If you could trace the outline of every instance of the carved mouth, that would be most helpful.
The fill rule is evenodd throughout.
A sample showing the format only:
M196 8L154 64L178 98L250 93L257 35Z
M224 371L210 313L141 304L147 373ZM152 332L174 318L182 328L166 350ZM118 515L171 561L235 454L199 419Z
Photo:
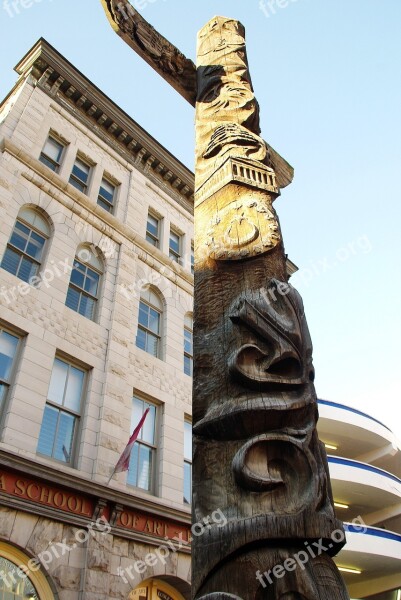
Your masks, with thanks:
M315 421L317 414L317 404L313 386L309 384L299 387L295 390L275 395L267 394L248 395L223 401L212 407L201 420L194 422L193 430L196 435L222 440L246 439L248 437L280 429L299 431L301 427L306 427L311 421Z

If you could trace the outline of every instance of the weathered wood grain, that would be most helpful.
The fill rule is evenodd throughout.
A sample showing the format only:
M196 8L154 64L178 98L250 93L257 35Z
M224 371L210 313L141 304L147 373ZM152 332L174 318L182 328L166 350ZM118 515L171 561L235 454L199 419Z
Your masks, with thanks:
M193 539L193 598L197 600L329 600L344 600L348 598L344 583L331 557L340 549L344 541L342 525L335 517L325 451L316 433L317 411L311 341L300 295L287 283L286 260L279 222L273 204L280 192L270 150L259 135L259 110L249 77L243 26L236 21L216 16L201 31L198 38L198 94L196 124L195 268L194 383L193 405L194 441L193 474L193 522L202 522L215 511L221 511L228 521L225 527L213 523L204 535ZM306 563L288 571L282 566L300 553ZM325 549L318 556L313 553L313 542L320 539ZM280 577L270 575L275 568Z

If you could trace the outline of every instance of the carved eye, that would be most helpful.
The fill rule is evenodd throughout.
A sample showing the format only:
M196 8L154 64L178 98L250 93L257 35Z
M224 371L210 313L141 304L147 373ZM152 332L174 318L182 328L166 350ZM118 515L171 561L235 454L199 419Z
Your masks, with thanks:
M202 95L198 100L205 103L210 103L214 100L219 97L221 88L221 83L217 83L212 86L209 86L208 88Z

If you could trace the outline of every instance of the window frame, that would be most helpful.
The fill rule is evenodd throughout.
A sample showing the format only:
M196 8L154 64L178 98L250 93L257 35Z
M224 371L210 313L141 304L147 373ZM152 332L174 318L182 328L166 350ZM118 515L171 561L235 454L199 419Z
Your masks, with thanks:
M161 248L161 237L162 217L159 216L151 210L149 210L147 215L146 232L145 237L146 241L151 244L155 247L159 249ZM154 218L157 223L157 236L156 236L148 230L149 221L149 217ZM154 243L147 238L149 237L156 243Z
M169 242L169 258L175 262L180 265L182 264L182 260L183 238L183 234L181 233L173 227L170 227ZM178 243L179 247L178 252L171 247L171 238L172 234L178 237Z
M46 400L43 412L41 426L37 443L36 454L39 456L71 468L76 468L76 461L78 449L78 441L81 436L82 426L82 422L84 415L84 403L87 395L89 374L91 369L87 366L82 364L75 360L70 358L62 353L57 352L54 358L53 365L46 396ZM69 462L60 460L53 455L59 427L59 415L54 437L51 455L41 453L38 449L45 412L47 406L57 410L61 413L66 413L74 417L74 428L71 443L71 454ZM63 395L63 401L64 403L68 382L69 372L71 367L81 371L84 373L80 397L80 411L78 412L68 408L48 398L53 370L56 360L58 360L68 365L69 369L66 384Z
M38 595L41 600L54 600L54 595L47 580L43 567L38 570L32 568L32 559L27 554L7 541L0 540L0 556L11 562L19 568L29 574L29 578L35 588Z
M45 261L46 250L47 250L46 246L51 236L51 232L49 230L49 235L43 232L30 223L21 218L18 213L14 223L13 228L6 245L0 265L5 271L18 278L22 281L30 285L31 285L30 280L38 277L42 266ZM29 229L30 231L25 248L25 250L22 250L10 242L16 229L17 223ZM40 260L37 259L29 255L26 251L32 233L34 233L43 239L44 241ZM8 270L3 266L4 258L8 248L9 249L20 257L18 267L15 273ZM36 265L37 269L35 273L29 277L28 282L19 275L21 267L22 261L24 258L31 263ZM47 222L46 218L33 208L31 208L32 212L38 214ZM50 225L48 224L50 230Z
M139 299L138 312L138 328L136 340L136 347L153 357L162 360L162 350L163 330L164 308L163 301L154 290L150 288L153 292L159 299L162 306L160 308L152 304L141 295ZM153 310L159 314L159 331L157 334L150 329L146 327L139 322L139 316L141 308L141 304L144 304L148 308ZM140 330L146 333L146 341L149 335L153 338L156 338L157 342L157 350L156 354L154 354L145 349L139 347L137 343L138 331Z
M71 171L68 182L72 186L83 194L88 195L88 191L93 171L94 164L84 157L78 152L75 158ZM76 165L77 161L79 161L83 164L89 169L87 178L86 183L82 180L76 175L74 173L74 168ZM76 186L71 180L77 183L82 185L83 190Z
M192 454L190 458L185 455L185 427L188 426L190 427L191 445L191 452L192 450L192 421L187 416L184 421L184 461L183 495L183 501L185 505L192 506L192 478L193 470L192 472L193 459ZM189 464L190 470L190 476L189 480L190 488L190 494L191 500L188 502L185 498L185 466Z
M102 281L104 274L104 269L101 271L89 263L83 261L79 256L79 250L73 259L73 268L71 271L65 303L66 307L85 318L95 322L97 321L99 308L100 292ZM99 276L97 291L97 296L94 296L83 288L80 288L76 283L72 282L72 275L75 268L75 262L78 262L81 266L85 267L84 284L87 276L87 270L90 269ZM68 294L71 287L73 289L80 294L79 299L78 309L81 303L82 295L94 300L94 308L92 316L90 317L67 305ZM82 250L92 251L84 247L80 249Z
M144 429L142 428L132 449L126 483L128 487L139 490L150 495L156 496L157 482L157 472L159 444L160 443L159 432L159 418L160 406L157 402L134 390L132 397L131 415L133 413L134 407L134 401L137 400L143 403L142 410L142 415L143 415L147 407L152 407L155 409L155 413L153 435L153 444L151 444L140 437ZM131 483L128 481L131 469L131 462L136 444L137 445L147 447L151 452L151 466L149 478L149 489L138 486L139 464L140 454L138 451L137 475L136 484Z
M195 268L195 254L194 243L192 240L191 244L191 248L190 263L190 270L192 275L194 275Z
M114 214L115 209L116 205L117 192L119 185L109 176L104 172L99 188L97 196L97 204L107 212L110 214ZM107 199L101 195L101 191L103 182L107 183L113 187L113 196L112 203ZM109 206L110 210L104 207L100 202L100 201L105 204Z
M18 339L8 381L0 377L0 384L6 387L6 391L3 399L0 403L0 426L2 423L3 417L5 416L6 412L7 405L9 400L10 390L14 382L18 364L20 360L23 342L25 335L9 327L4 325L0 321L0 334L4 332Z
M50 131L43 146L42 150L39 157L39 161L50 169L55 173L59 173L62 162L64 158L65 151L68 144L63 140L54 132ZM61 151L58 163L44 152L46 146L50 139L61 147ZM54 165L54 169L50 166L49 166L48 162Z

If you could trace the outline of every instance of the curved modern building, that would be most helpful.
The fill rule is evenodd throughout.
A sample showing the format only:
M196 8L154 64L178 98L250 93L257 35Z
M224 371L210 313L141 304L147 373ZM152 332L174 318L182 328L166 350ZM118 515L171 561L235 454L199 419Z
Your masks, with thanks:
M401 600L401 443L387 426L369 415L348 406L320 399L319 403L320 419L318 427L320 439L325 443L328 455L334 499L338 515L346 524L347 544L336 560L347 584L352 599Z

